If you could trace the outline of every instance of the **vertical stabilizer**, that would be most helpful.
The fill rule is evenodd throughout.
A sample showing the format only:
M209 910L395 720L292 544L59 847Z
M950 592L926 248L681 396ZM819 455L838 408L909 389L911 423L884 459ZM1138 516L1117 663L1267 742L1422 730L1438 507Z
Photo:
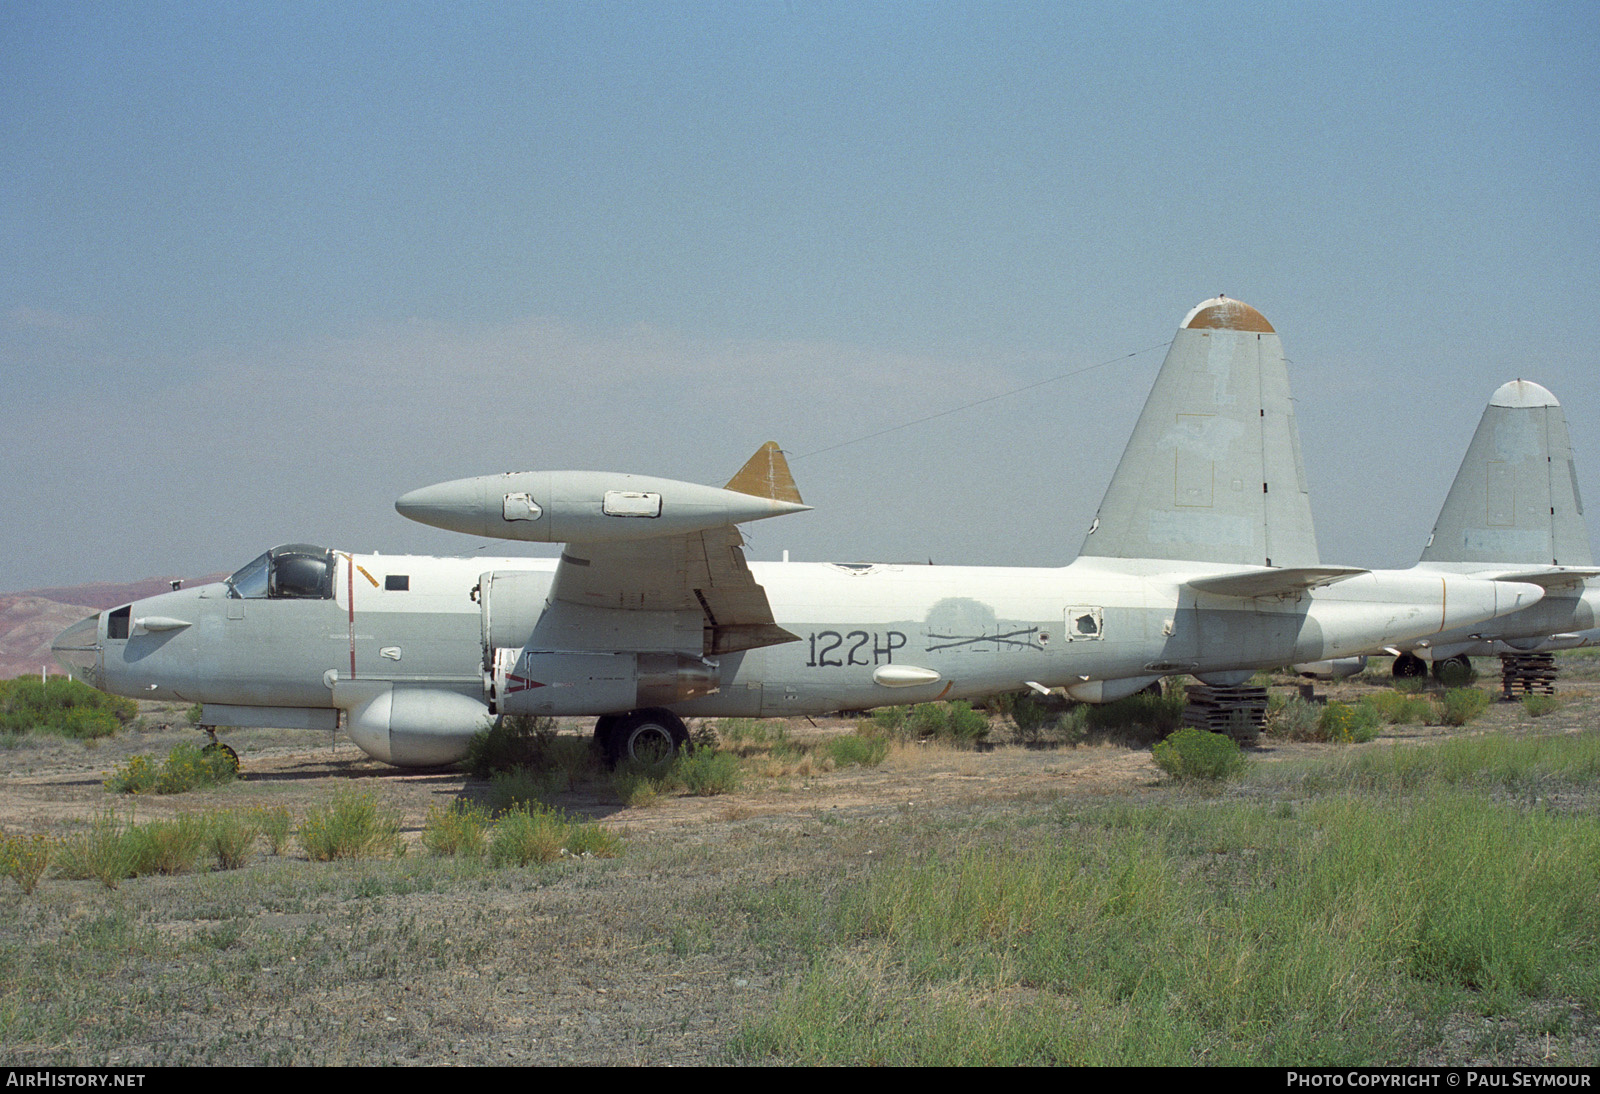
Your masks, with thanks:
M1171 346L1080 553L1085 556L1162 559L1280 567L1315 566L1319 560L1283 352L1278 335L1259 311L1241 302L1218 296L1195 307L1185 318Z
M1555 565L1585 567L1593 562L1576 479L1567 424L1559 402L1548 390L1531 381L1517 380L1502 385L1491 397L1422 555L1423 562Z

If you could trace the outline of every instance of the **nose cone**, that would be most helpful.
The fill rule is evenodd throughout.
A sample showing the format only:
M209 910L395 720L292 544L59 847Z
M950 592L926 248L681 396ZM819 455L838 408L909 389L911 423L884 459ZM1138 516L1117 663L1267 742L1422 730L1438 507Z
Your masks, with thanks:
M61 632L52 644L52 653L59 664L70 674L98 688L103 681L103 668L101 660L101 647L98 639L100 618L98 614L84 619Z

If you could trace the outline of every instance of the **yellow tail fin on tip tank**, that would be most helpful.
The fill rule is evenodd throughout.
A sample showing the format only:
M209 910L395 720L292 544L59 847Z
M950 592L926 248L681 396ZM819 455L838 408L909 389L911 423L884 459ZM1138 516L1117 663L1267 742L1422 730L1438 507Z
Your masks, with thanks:
M775 441L769 441L763 445L727 483L725 489L753 496L804 505L781 448Z

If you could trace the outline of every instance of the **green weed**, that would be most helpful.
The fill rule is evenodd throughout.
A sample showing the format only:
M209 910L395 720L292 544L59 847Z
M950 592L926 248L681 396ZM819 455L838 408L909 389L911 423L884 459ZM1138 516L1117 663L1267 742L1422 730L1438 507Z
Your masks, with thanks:
M219 749L208 750L186 743L175 746L164 761L159 764L146 755L135 756L116 768L103 783L108 792L128 794L153 793L165 795L176 794L199 788L222 785L232 781L237 777L237 766L232 756Z
M1179 730L1153 747L1155 763L1176 780L1199 780L1210 781L1224 779L1245 769L1249 762L1236 742L1225 735L1190 727Z
M434 855L479 858L485 853L491 820L490 814L478 805L457 801L445 810L435 805L430 806L423 828L422 843Z
M888 741L881 737L869 737L856 734L831 738L826 745L827 751L837 766L857 765L871 767L881 764L887 756L889 749Z
M13 734L40 732L66 737L89 740L110 736L134 720L138 712L137 704L130 699L106 694L77 681L55 676L43 679L30 675L0 682L0 730Z
M730 753L701 749L693 752L679 754L673 761L666 780L670 785L682 785L691 796L714 796L738 790L741 782L738 759Z
M24 894L32 894L49 865L54 852L54 842L41 834L34 834L29 836L0 835L0 876L10 876L17 881Z
M255 813L241 814L232 810L219 810L205 814L206 845L215 858L219 870L231 870L240 868L248 861L250 850L261 830L261 825Z
M1490 704L1490 695L1481 689L1469 687L1455 687L1435 697L1436 713L1439 724L1458 726L1467 724L1483 713Z
M301 844L313 861L329 861L340 859L398 856L405 852L400 836L400 819L398 813L379 803L371 793L348 791L336 792L329 805L310 809L302 820L298 833Z

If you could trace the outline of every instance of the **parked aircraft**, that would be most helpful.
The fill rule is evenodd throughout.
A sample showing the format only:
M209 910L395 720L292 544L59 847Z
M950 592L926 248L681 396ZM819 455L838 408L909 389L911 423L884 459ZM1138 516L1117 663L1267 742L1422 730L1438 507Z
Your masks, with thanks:
M1600 588L1583 513L1567 423L1559 401L1540 384L1520 379L1505 383L1492 394L1416 568L1418 573L1498 577L1542 585L1547 592L1538 604L1518 613L1406 643L1388 644L1396 676L1421 676L1430 660L1436 671L1449 662L1467 666L1469 657L1540 652L1589 644L1600 637Z
M648 755L686 741L685 716L779 716L1057 688L1094 703L1129 695L1166 675L1191 673L1212 684L1241 683L1255 668L1334 658L1425 637L1528 607L1544 593L1540 585L1447 572L1378 572L1319 563L1282 349L1277 333L1254 307L1219 296L1185 316L1076 562L1052 569L849 563L746 563L737 524L806 510L781 451L770 442L722 489L654 477L582 471L529 472L464 479L409 492L396 503L403 516L475 535L565 543L560 559L462 559L346 553L303 544L273 548L221 583L154 596L86 619L58 637L57 657L93 684L119 694L203 702L205 726L343 727L372 756L395 765L435 765L461 757L471 736L497 714L596 716L596 734L614 758Z

